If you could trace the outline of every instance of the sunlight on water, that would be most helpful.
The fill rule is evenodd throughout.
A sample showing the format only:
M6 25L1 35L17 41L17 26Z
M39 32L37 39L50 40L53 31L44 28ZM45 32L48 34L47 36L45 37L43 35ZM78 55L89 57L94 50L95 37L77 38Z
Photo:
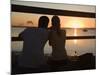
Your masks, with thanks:
M77 36L77 29L75 27L74 32L74 36ZM77 44L77 40L74 40L74 44Z
M85 53L93 53L95 56L96 52L96 39L73 39L71 40L66 40L66 42L65 46L67 54L72 56L75 55L81 55ZM66 31L66 36L90 36L95 35L95 29L88 29L88 31L86 32L83 31L83 29L79 29L75 28L76 29L65 29ZM11 47L12 51L22 51L23 44L24 43L19 41L15 42L14 41L12 42L11 43ZM18 36L20 32L21 32L26 28L12 28L12 34L10 34L14 37L17 37ZM47 54L51 54L52 53L52 49L49 45L48 42L47 42L44 48L44 53Z

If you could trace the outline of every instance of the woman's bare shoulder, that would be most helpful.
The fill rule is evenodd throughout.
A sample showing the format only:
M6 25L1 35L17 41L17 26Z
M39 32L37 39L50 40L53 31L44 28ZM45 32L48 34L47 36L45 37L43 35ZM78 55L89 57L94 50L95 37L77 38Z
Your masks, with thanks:
M62 29L61 30L62 33L66 33L66 30Z

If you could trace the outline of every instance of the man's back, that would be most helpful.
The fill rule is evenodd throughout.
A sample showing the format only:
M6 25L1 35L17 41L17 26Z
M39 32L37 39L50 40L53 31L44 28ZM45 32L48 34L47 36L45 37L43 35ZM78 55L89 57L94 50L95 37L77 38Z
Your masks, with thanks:
M23 54L21 56L21 61L22 61L21 65L29 67L33 67L36 66L36 67L42 64L46 64L45 59L43 53L44 53L43 50L44 46L48 39L48 30L41 28L28 28L24 30L20 35L20 36L23 40L24 41L23 46Z

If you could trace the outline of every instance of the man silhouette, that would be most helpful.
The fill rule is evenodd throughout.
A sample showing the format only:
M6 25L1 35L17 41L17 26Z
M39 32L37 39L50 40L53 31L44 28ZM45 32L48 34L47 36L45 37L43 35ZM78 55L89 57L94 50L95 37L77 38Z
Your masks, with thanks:
M49 21L48 17L44 16L41 16L39 19L38 28L28 28L24 30L24 31L19 34L19 37L23 39L24 43L23 44L23 51L19 58L19 65L23 67L36 68L38 68L42 66L46 66L47 65L46 62L44 55L44 50L43 50L46 43L47 42L49 33L47 29Z

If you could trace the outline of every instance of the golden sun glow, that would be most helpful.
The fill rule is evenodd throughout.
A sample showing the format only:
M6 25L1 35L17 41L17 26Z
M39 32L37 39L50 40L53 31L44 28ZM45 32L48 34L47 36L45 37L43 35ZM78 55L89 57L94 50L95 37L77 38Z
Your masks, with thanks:
M66 21L64 21L64 26L68 27L69 28L85 28L87 24L86 25L86 21L82 18L72 17L70 18ZM89 23L89 22L88 21L88 23Z
M72 28L79 28L84 27L80 24L72 24Z
M73 20L71 23L71 27L74 28L83 28L84 26L82 21L78 20Z

